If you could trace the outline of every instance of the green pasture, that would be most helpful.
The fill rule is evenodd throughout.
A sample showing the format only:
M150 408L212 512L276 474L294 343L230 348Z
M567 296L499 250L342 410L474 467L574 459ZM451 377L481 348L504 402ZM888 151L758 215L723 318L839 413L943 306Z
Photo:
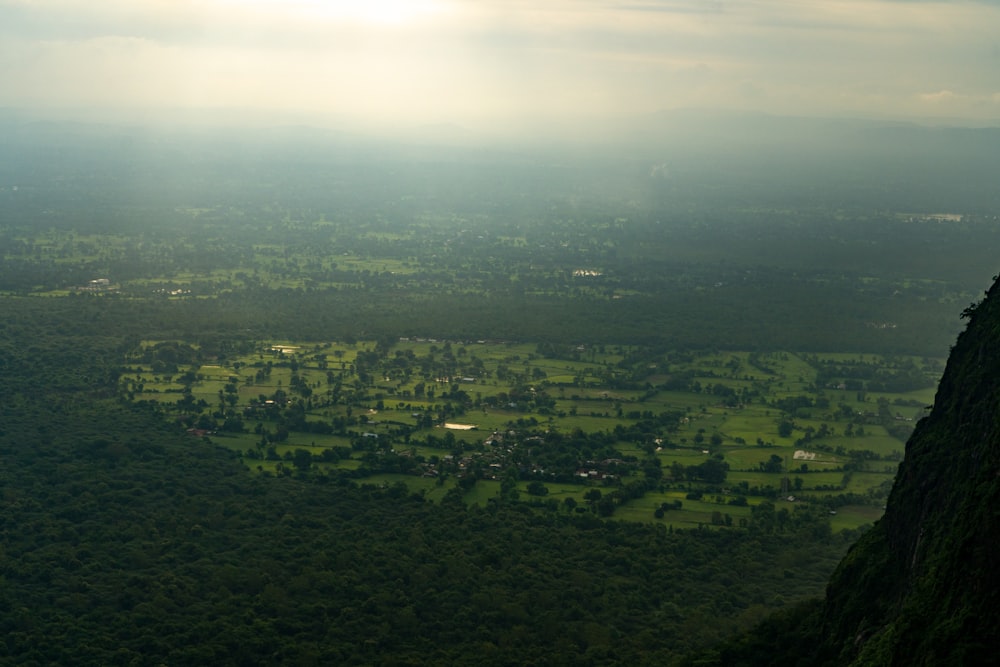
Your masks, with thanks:
M556 399L556 411L566 412L567 416L562 418L564 423L571 422L577 419L601 419L606 415L610 417L615 417L617 412L613 401L607 400L592 400ZM576 414L571 414L575 408Z
M622 439L613 445L622 458L642 461L655 437L667 443L655 453L665 469L675 462L688 467L707 460L706 451L721 451L731 469L725 486L780 487L782 478L789 477L791 495L797 478L803 494L823 485L840 489L843 472L823 472L849 460L831 451L870 450L881 456L902 451L903 443L886 432L898 422L878 413L880 396L889 400L890 415L918 413L916 407L893 404L895 400L924 402L930 389L899 394L866 394L815 387L814 357L780 352L756 356L775 373L771 376L750 365L750 353L723 351L651 358L638 355L635 369L619 365L634 349L622 345L569 351L578 359L543 358L536 344L415 339L392 341L384 368L371 368L367 381L354 373L359 354L377 349L372 340L348 344L335 342L261 341L253 352L198 366L178 366L174 372L152 373L153 364L132 363L122 375L122 388L133 391L136 399L159 401L167 412L185 413L176 404L183 398L181 377L193 371L192 395L217 413L222 409L238 411L279 391L305 406L308 421L351 418L348 434L375 433L394 450L437 461L461 447L484 466L496 461L509 466L524 433L610 433L652 416L653 431L636 441ZM555 403L545 411L533 407L530 399L518 398L519 408L460 406L458 413L442 413L456 376L475 375L477 382L457 382L471 403L518 391L544 392ZM642 383L612 387L605 378L643 377L642 370L666 379L676 372L693 372L704 391L657 391ZM351 445L351 435L333 436L292 432L284 442L272 444L279 457L301 448L320 455L326 447ZM874 460L851 476L848 491L863 495L884 482L896 462ZM679 517L672 523L707 523L718 508L736 518L743 509L709 503L667 513ZM787 396L826 397L830 407L808 409L797 415L786 415L770 403ZM742 408L725 407L707 388L714 384L757 393L753 403ZM651 521L657 494L618 508L619 518ZM258 433L215 436L217 443L240 452L258 451ZM481 503L499 491L494 481L479 481L466 500ZM575 498L580 503L587 486L549 486L551 499ZM483 445L494 430L505 434L512 429L517 433L501 449ZM267 433L276 433L281 406L277 406L260 421ZM817 431L825 424L832 435L796 446L809 427ZM782 458L782 473L763 473L758 468L776 455ZM662 413L682 415L676 430L656 423ZM231 406L225 400L230 377L237 381L236 405ZM778 425L787 418L796 425L790 437L779 438ZM476 425L474 430L445 429L441 422ZM358 454L335 465L355 469L360 462ZM797 448L816 454L813 460L794 460ZM865 435L843 436L851 420ZM293 381L312 390L308 399L298 395ZM427 414L434 418L434 427L415 429ZM423 383L429 395L415 397L416 385ZM142 345L154 351L158 341L143 341ZM511 375L502 380L496 374L502 367ZM252 430L258 421L247 418L245 428ZM424 445L431 435L441 446ZM758 438L775 446L755 447ZM410 429L407 441L399 435L401 429ZM847 405L852 414L846 417L840 406ZM522 482L522 500L530 499ZM721 448L710 442L721 437Z
M485 507L490 499L499 496L500 490L500 482L489 480L478 480L470 490L466 492L463 498L467 505L477 505Z
M894 474L888 473L864 472L856 472L852 474L846 490L850 492L861 494L866 492L870 489L875 488L886 482L890 482L894 479Z
M794 474L785 472L781 473L771 473L747 471L733 471L731 470L727 477L726 482L727 487L734 492L738 492L738 487L741 482L746 482L749 488L757 487L761 489L769 487L780 491L783 478L789 478L791 484L793 480Z
M700 524L705 525L712 525L713 514L718 511L722 516L729 514L732 518L732 526L739 526L739 518L750 518L751 506L744 507L717 503L705 500L699 501L685 499L684 494L672 493L664 494L648 493L641 498L629 501L615 509L614 517L618 519L651 523L662 523L679 528L696 527ZM682 509L668 509L661 520L654 516L655 509L665 502L670 503L679 499L682 503Z
M695 411L713 404L717 401L717 397L705 394L697 394L679 391L660 391L652 398L642 403L643 409L649 409L655 412L672 409L683 411L691 410Z
M245 433L235 434L226 433L213 435L211 439L214 443L228 449L242 453L248 450L255 450L260 441L260 436L252 433Z
M664 447L655 453L665 467L669 467L669 465L676 461L684 465L695 465L709 458L700 447L696 447L679 446L677 447Z
M646 456L645 450L636 443L623 441L618 441L614 443L615 449L620 452L626 457L634 457L638 459Z
M870 450L882 456L886 456L893 453L902 453L905 446L903 442L887 434L883 427L875 425L864 425L866 435L851 437L832 437L823 439L823 443L835 449L842 446L845 451L858 450Z
M548 490L548 495L542 496L540 498L551 498L562 502L567 498L572 498L580 504L586 504L582 496L592 488L588 485L576 484L570 484L551 482L542 482ZM519 482L518 487L523 496L529 498L534 497L527 494L527 486L529 482Z
M843 489L839 488L844 482L845 474L842 472L811 472L794 475L789 475L794 483L794 477L802 478L802 491L814 490L820 487L832 487L836 489L838 494L842 491L849 491L850 487Z
M411 493L422 493L426 499L436 502L440 502L451 488L455 486L454 480L440 480L436 478L424 477L396 474L376 474L364 479L363 483L372 484L385 488L401 482L405 485Z
M353 255L337 256L336 261L338 268L354 271L370 271L374 273L413 274L421 269L412 265L405 261L386 258L371 259Z
M576 415L569 414L569 410L561 410L567 413L567 416L557 418L556 422L559 432L568 433L576 429L589 433L594 432L607 431L613 429L616 423L620 423L614 416L614 410L610 411L608 416L592 416L578 408ZM562 409L563 403L557 403L558 408Z
M836 514L830 516L831 529L836 533L846 529L855 529L863 525L870 524L874 524L882 515L884 511L881 507L866 505L848 505L836 509Z
M296 449L305 449L318 456L326 449L334 447L350 447L351 443L349 438L333 435L292 433L285 442L271 444L279 456L283 456L287 452L292 452ZM212 441L229 449L241 452L248 450L256 450L260 442L260 435L253 433L218 433L211 436ZM267 447L263 447L261 451L266 451Z
M777 428L780 421L780 413L776 410L762 410L758 408L752 408L739 411L730 411L724 423L720 425L719 432L726 438L734 441L739 438L750 444L754 444L758 438L772 442L777 435Z
M746 362L746 357L745 353L739 353L724 351L710 352L700 355L692 362L692 366L698 369L708 369L717 374L729 374L738 371ZM735 359L739 364L735 371L729 366Z
M482 429L477 424L477 429L471 430L460 430L450 429L440 426L433 427L432 432L434 436L440 439L446 437L448 433L454 437L454 441L474 445L483 442L493 431L488 428ZM455 419L454 422L463 423L476 423L474 422L464 422L464 420Z
M923 406L930 406L933 404L937 390L937 385L935 381L934 383L925 388L903 393L893 394L885 394L892 402L897 398L907 401L917 401L923 405L919 408L909 408L909 409L923 412ZM902 406L890 405L890 409L897 410L895 409L904 410L908 408Z

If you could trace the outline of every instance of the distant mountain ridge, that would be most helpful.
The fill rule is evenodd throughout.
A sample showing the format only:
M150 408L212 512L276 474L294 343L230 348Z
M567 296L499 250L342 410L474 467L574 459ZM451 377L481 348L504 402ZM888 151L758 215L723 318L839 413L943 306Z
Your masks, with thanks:
M510 168L513 177L525 169L544 168L561 178L572 171L584 191L591 191L594 175L600 173L601 191L644 203L673 205L692 193L742 208L788 207L996 215L1000 203L995 174L1000 173L1000 127L931 126L887 120L797 117L715 111L679 111L626 115L618 118L523 127L469 127L447 123L401 128L383 134L356 128L332 118L328 123L280 122L228 126L209 117L184 116L176 124L162 119L99 123L73 118L57 118L0 107L0 182L4 172L19 172L26 163L84 159L90 172L101 161L111 171L126 164L124 178L140 170L138 164L160 169L180 160L182 172L194 160L264 172L299 164L322 165L393 164L423 177L432 169L459 165L464 174L470 166ZM652 166L661 166L672 178L649 183Z

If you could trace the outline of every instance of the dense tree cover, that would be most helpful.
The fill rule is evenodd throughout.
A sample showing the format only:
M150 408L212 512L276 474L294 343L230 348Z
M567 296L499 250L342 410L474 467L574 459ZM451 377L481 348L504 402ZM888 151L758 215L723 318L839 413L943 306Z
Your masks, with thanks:
M793 600L816 593L846 542L830 536L826 521L802 511L779 518L764 506L745 531L678 531L540 510L501 501L467 509L458 491L435 505L401 487L358 486L339 476L267 478L249 474L231 453L190 437L141 404L122 403L112 395L115 380L108 339L88 334L91 327L82 321L76 338L47 332L48 317L14 308L19 324L5 328L0 454L4 460L0 610L3 659L13 664L443 664L659 664L692 648L703 646ZM168 345L156 350L164 359L187 355L184 346Z
M456 339L483 338L588 343L612 343L748 349L833 350L936 354L954 334L956 325L951 316L967 293L954 288L946 294L912 287L906 298L892 297L893 285L882 285L876 290L849 284L832 285L824 280L803 280L795 271L756 271L753 285L741 277L732 283L722 274L704 276L686 286L659 284L620 296L616 285L598 292L560 293L546 274L538 279L546 285L535 290L522 278L499 289L446 274L455 284L414 285L411 281L351 279L335 286L307 287L314 276L293 279L297 287L238 285L231 287L217 281L173 282L166 278L153 289L146 282L122 295L102 294L108 308L123 318L141 318L161 324L164 333L194 335L239 331L253 335L319 340L390 336L435 336ZM2 288L19 293L39 284L62 289L85 284L91 277L116 274L103 266L73 271L53 266L54 277L24 271L11 262L16 280L7 280ZM187 300L151 298L156 290L182 290L193 292ZM674 269L652 269L653 274L674 274ZM81 302L95 295L79 294Z
M655 505L697 491L714 504L747 506L747 497L787 498L793 488L796 499L822 503L832 509L848 504L866 504L881 508L901 453L887 448L886 433L899 434L900 445L924 401L865 394L865 382L849 393L821 359L831 358L846 366L853 360L878 369L878 382L912 379L918 359L847 355L805 357L793 354L671 350L630 346L558 346L476 341L406 340L352 342L221 341L196 346L182 341L143 341L126 354L120 385L123 398L148 403L172 423L180 423L241 454L256 470L288 475L339 468L358 478L403 473L419 487L434 479L441 494L461 479L501 481L511 475L522 482L556 483L555 493L579 498L589 484L605 487L600 513L649 520ZM675 526L706 521L714 508L700 504L669 518ZM939 379L931 360L922 360L923 387ZM871 521L871 513L841 523ZM736 522L749 514L737 511Z
M229 140L202 142L175 136L168 150L144 135L116 143L77 128L56 145L41 136L35 144L14 133L0 170L16 187L0 184L0 291L16 294L61 294L106 277L135 318L150 317L168 330L197 333L214 318L216 328L314 340L407 335L541 340L556 344L613 342L748 349L831 350L939 354L958 331L956 314L985 279L1000 248L1000 235L989 208L953 197L945 209L916 206L911 196L865 207L849 196L836 206L818 202L788 184L796 205L777 205L772 195L718 196L718 176L700 184L702 169L677 170L668 183L650 177L647 165L629 160L566 166L549 156L535 161L509 155L380 147L372 152L325 150L286 136L297 149L272 143L231 156ZM101 162L104 150L123 159ZM171 294L194 303L167 302Z
M581 343L643 344L648 348L705 347L939 354L956 329L954 314L997 255L996 189L983 187L999 152L969 150L963 169L927 170L913 184L948 178L944 190L932 190L839 172L825 195L797 188L811 178L795 159L764 173L750 160L719 176L705 160L677 170L668 180L649 175L649 154L611 167L565 166L564 158L427 151L345 142L315 147L307 136L280 147L144 137L102 129L89 135L4 128L0 164L0 373L0 492L1 659L11 664L662 664L714 642L789 603L816 595L850 538L832 537L825 517L760 502L742 527L682 531L598 519L665 472L648 458L641 462L641 477L613 490L590 488L581 507L553 507L541 482L519 504L513 478L501 479L501 494L483 507L465 507L459 487L440 503L396 486L358 486L344 474L310 474L312 459L295 450L282 478L251 475L233 454L194 437L150 403L129 403L117 397L120 362L144 340L159 340L147 362L168 373L203 353L222 357L255 339L388 340L401 336L530 340L554 358ZM955 468L932 443L958 430L966 441L994 441L993 417L957 403L924 426L896 515L929 517L927 538L902 521L882 522L843 564L838 580L863 581L863 590L834 583L827 608L804 607L770 619L758 633L708 656L726 665L789 651L826 660L879 659L910 646L917 661L943 645L955 656L979 657L970 633L992 639L993 618L978 592L996 590L987 568L994 517L970 500L927 492L965 475L992 501L992 453L976 449ZM885 378L844 362L822 379L909 387L926 368ZM971 398L990 395L993 355L965 339L964 368L983 362ZM727 474L723 461L671 469L673 477L718 482ZM814 406L793 401L776 406L791 437L816 434L795 422ZM646 436L640 412L634 428L614 434L625 442ZM392 370L361 356L361 374ZM295 382L286 390L307 400L311 387ZM717 385L708 391L721 402L738 398ZM943 529L956 514L969 515L956 532ZM710 523L725 527L733 521L720 508ZM749 363L767 374L767 358L757 355ZM693 388L696 378L679 376L667 381ZM621 386L641 388L622 368ZM873 420L892 418L881 404ZM732 500L746 503L747 485Z

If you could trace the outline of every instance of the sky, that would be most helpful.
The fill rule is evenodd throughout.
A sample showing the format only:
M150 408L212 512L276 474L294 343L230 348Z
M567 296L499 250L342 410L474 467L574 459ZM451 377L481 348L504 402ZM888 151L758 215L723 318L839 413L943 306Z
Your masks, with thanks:
M107 109L138 112L209 109L246 117L273 115L333 124L360 119L372 124L455 124L468 127L542 119L552 122L652 113L671 109L712 109L789 115L910 119L959 119L973 124L1000 125L1000 1L879 0L101 0L0 0L0 107L54 110Z

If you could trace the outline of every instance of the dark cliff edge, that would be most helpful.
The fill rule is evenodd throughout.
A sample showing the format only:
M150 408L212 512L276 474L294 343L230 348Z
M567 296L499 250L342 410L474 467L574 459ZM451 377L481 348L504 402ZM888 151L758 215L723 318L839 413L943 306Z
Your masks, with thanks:
M1000 379L1000 280L996 281L982 302L965 311L969 323L952 350L931 411L917 426L909 441L883 518L852 547L831 578L825 600L806 604L767 620L760 627L711 653L684 662L691 665L957 665L994 664L1000 640Z

